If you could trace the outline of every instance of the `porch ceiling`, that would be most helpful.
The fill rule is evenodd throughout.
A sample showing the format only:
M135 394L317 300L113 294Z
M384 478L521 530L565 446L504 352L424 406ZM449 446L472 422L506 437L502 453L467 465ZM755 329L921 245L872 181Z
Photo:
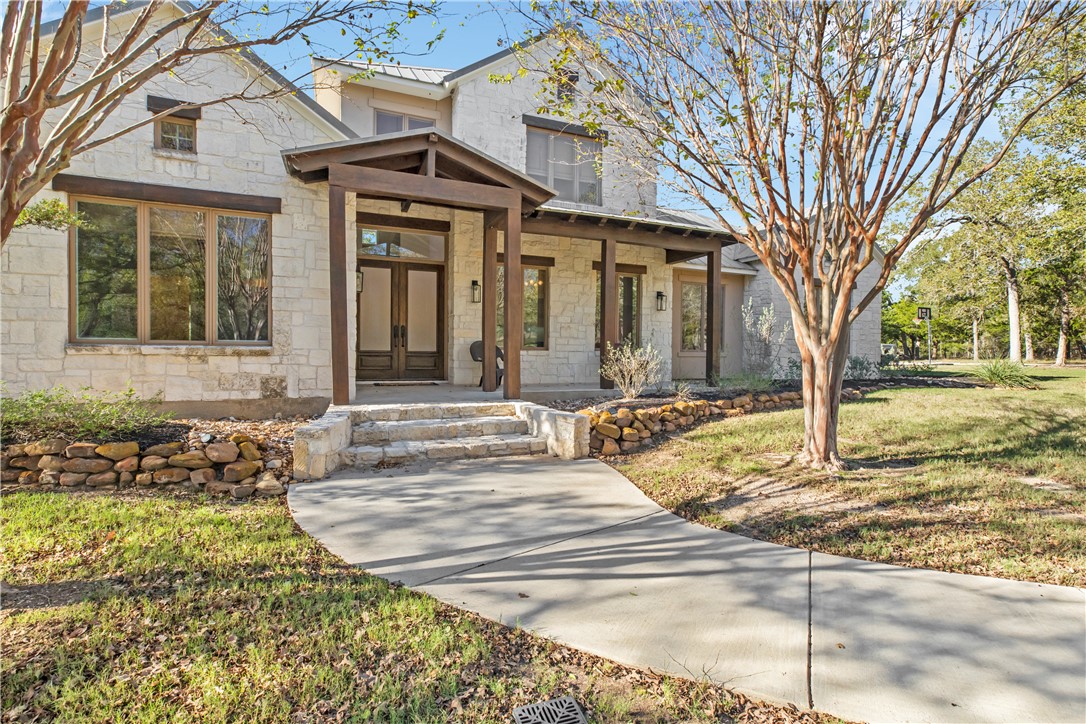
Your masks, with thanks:
M626 216L576 209L544 206L528 213L522 225L524 233L564 236L590 240L611 239L623 243L667 249L667 263L672 264L703 256L711 251L737 243L735 239L724 230L711 227L680 222L670 219Z
M286 150L281 152L288 173L306 183L329 181L330 168L338 165L403 173L407 176L429 177L518 192L522 198L522 209L526 212L536 208L557 195L554 190L521 172L436 128L429 128ZM401 198L395 194L389 194L389 198Z

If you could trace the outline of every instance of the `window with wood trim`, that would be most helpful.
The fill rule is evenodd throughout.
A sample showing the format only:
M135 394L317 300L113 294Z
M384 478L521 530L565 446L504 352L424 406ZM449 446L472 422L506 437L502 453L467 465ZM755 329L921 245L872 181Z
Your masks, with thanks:
M628 274L618 273L617 278L617 303L619 320L618 330L619 344L630 341L635 345L640 345L641 299L642 277L638 274ZM596 286L595 334L595 347L599 348L601 341L601 304L602 298L601 274L598 270L595 274Z
M549 288L547 267L522 265L524 290L523 295L523 350L542 350L548 348L548 306ZM497 283L497 344L504 348L504 296L505 286L504 267L499 265Z
M599 171L602 148L600 141L584 136L556 132L528 126L527 131L527 148L526 171L529 176L552 187L558 192L556 199L591 205L602 205L602 182Z
M434 127L435 123L434 119L413 116L401 113L379 110L375 110L375 135L380 135L401 132L407 130L415 130Z
M170 116L155 121L155 147L161 149L196 154L196 120Z
M270 267L271 217L206 208L99 199L76 199L73 205L87 223L73 232L72 267L72 340L79 342L107 342L173 344L266 344L270 338Z

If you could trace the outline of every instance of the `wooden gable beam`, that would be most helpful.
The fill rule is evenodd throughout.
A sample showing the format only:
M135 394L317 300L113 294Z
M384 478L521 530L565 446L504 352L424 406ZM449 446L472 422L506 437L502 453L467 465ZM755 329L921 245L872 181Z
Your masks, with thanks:
M328 174L330 184L344 187L360 195L389 198L432 204L474 209L521 209L521 194L516 190L467 182L340 164L330 164Z

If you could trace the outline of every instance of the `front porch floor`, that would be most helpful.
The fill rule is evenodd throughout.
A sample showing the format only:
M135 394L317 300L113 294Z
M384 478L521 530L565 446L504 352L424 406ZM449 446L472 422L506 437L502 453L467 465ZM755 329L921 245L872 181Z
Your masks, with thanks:
M351 405L472 402L503 401L502 389L487 393L477 386L454 385L446 382L383 382L371 383L356 383L355 393L351 401ZM550 385L543 384L522 385L520 399L541 404L556 400L565 400L594 397L620 397L621 393L617 390L606 390L590 383L578 384Z

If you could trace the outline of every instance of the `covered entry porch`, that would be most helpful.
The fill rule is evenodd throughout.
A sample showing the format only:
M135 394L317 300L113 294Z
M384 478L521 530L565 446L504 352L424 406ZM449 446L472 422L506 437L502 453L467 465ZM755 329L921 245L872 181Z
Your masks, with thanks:
M351 272L383 266L355 254L351 237L354 227L445 234L451 256L440 261L442 315L447 335L440 340L443 365L427 378L465 383L482 379L482 392L497 391L496 358L499 345L504 352L503 397L510 399L524 398L532 385L574 383L581 387L597 374L596 345L618 344L626 329L625 318L620 325L619 292L630 261L638 261L650 288L642 291L646 308L654 310L658 295L670 295L670 265L701 256L719 265L722 245L731 242L721 232L667 218L647 219L546 205L554 192L518 171L438 131L428 129L283 152L289 173L305 183L328 183L332 402L345 405L355 395L355 371L372 360L362 360L363 344L353 345L352 315L364 316L355 301ZM524 279L527 285L535 267L545 277L567 285L556 289L544 308L529 294L529 306L548 326L544 344L525 318L525 286L502 283L502 279ZM721 317L720 290L712 288L707 293L708 339L705 356L707 374L715 374L720 364L719 321ZM670 345L670 313L654 313L652 340L665 354ZM468 343L480 340L484 358L471 379ZM387 326L392 343L417 340L420 335ZM578 358L577 367L549 362L565 356ZM386 386L359 386L365 397ZM384 381L370 372L357 376L370 381ZM399 258L384 266L406 267ZM525 320L525 324L502 324L501 320ZM418 294L407 293L408 303L416 303ZM541 374L540 361L550 366Z

